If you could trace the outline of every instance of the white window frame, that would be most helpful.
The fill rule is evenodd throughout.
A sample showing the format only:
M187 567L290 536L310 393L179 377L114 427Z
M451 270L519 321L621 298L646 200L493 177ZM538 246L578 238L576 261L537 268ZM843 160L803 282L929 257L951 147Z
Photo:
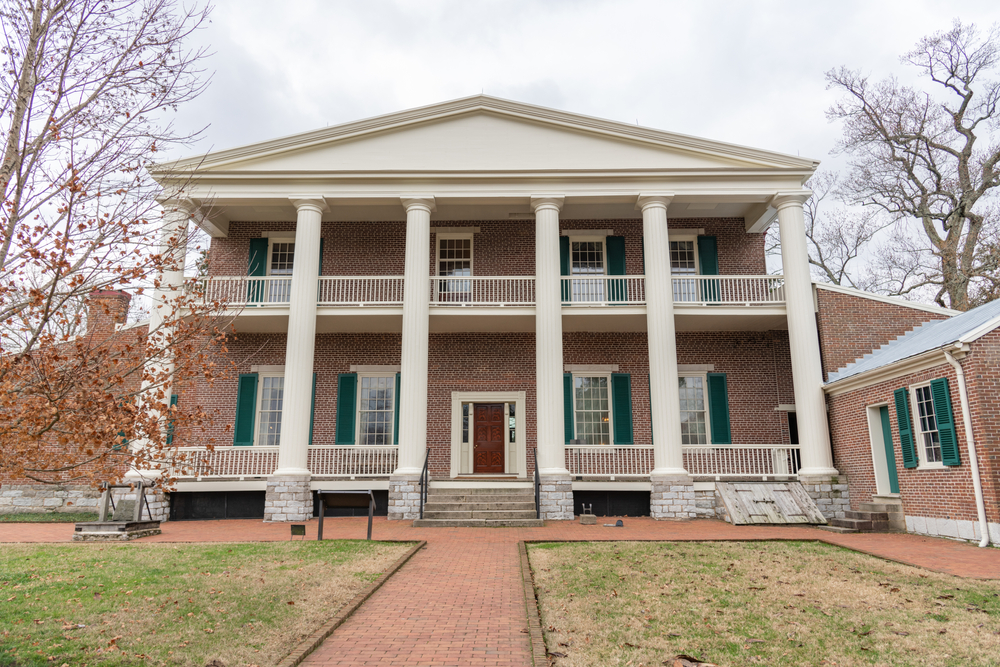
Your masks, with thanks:
M670 269L671 276L685 277L686 276L701 276L701 268L697 242L698 234L669 234L668 243L668 257L670 252L669 242L681 242L688 241L693 242L693 246L695 265L695 274L686 274L674 273L672 263Z
M704 445L681 445L684 446L712 446L711 424L710 403L708 395L707 376L707 372L678 372L678 380L687 377L702 378L703 401L705 406L706 442ZM680 412L680 403L678 403L678 408Z
M586 378L602 377L607 379L608 403L609 442L606 444L590 444L582 443L578 446L610 447L614 446L614 412L613 391L611 377L613 373L607 372L579 371L572 373L572 386L574 435L578 435L578 431L576 418L577 410L576 392L575 381L577 377Z
M393 405L392 412L394 416L398 407L397 403L398 399L395 390L395 382L396 372L357 372L355 416L355 442L357 446L371 447L380 445L363 445L360 438L361 426L362 378L391 378L393 381ZM395 438L395 418L389 420L390 430L388 441L385 446L391 446Z
M474 233L457 233L449 232L447 233L440 233L436 234L435 247L435 275L441 277L440 268L441 259L440 254L442 240L470 240L470 277L475 275L474 258L475 248Z
M274 243L295 243L295 234L281 233L284 235L270 234L267 236L268 240L268 249L266 263L266 276L272 276L271 271ZM298 252L297 246L294 252ZM289 278L292 276L283 276Z
M914 443L914 449L918 459L917 469L945 469L942 450L942 461L933 462L929 461L923 436L925 432L921 430L917 390L921 388L930 387L930 381L914 383L908 387L910 403L911 421L911 430ZM938 418L932 398L931 407L934 411L935 426L938 427ZM940 445L940 428L935 430L939 435L939 447Z
M280 439L281 435L279 432L279 440L278 445L263 445L259 444L260 427L262 422L261 418L264 378L272 378L279 377L284 378L285 375L284 370L276 371L258 371L258 388L255 405L255 425L253 439L253 446L280 446ZM284 393L285 389L283 384L283 395L281 416L282 418L281 424L284 425L283 417L284 407Z
M608 230L601 230L600 234L585 234L575 233L566 235L569 240L569 275L562 278L570 278L569 292L570 296L570 303L579 303L583 304L590 303L598 304L607 301L607 282L602 282L601 293L602 299L598 301L592 301L584 300L578 301L574 298L573 279L597 278L597 274L573 274L573 254L572 246L574 242L600 242L602 249L602 268L604 277L608 275L607 236L611 235Z

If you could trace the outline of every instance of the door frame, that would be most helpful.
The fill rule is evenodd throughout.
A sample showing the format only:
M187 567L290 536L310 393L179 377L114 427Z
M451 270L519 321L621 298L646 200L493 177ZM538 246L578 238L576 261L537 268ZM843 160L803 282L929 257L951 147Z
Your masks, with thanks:
M891 495L899 493L891 491L891 478L889 470L889 463L886 453L887 449L884 436L881 410L888 407L887 402L868 406L866 410L869 430L874 477L877 495ZM895 465L895 458L891 464ZM889 446L893 446L890 441Z
M462 403L507 403L515 405L515 442L510 444L505 428L505 474L515 474L520 478L527 478L526 445L526 391L494 392L461 392L453 391L451 411L452 420L451 437L451 457L450 476L454 478L460 475L473 474L471 432L469 443L462 443Z

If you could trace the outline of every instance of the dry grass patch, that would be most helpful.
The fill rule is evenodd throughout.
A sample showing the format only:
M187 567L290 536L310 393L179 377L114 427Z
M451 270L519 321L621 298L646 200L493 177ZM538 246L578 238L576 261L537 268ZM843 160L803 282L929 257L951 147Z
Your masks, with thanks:
M97 521L99 515L95 512L33 512L31 513L18 513L0 514L0 523L72 523L93 521Z
M963 579L886 561L822 543L802 542L646 543L614 542L528 545L547 649L558 667L597 665L660 666L678 653L721 665L926 665L997 666L1000 662L1000 587L997 583Z
M410 548L410 544L334 540L314 542L194 545L147 544L97 545L5 545L0 553L0 666L159 665L201 667L216 658L229 667L274 664L373 581Z

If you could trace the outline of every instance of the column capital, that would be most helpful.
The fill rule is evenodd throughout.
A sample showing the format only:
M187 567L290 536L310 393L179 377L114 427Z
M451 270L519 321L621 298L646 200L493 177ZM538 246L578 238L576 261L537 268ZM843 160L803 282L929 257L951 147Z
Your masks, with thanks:
M553 208L557 211L561 211L565 200L564 195L532 195L530 199L530 204L533 211L536 212L541 209L548 208Z
M412 208L423 208L430 212L436 211L436 202L434 196L420 195L408 195L400 198L402 204L407 213Z
M288 198L298 211L311 209L321 213L329 211L329 207L326 202L325 198L321 195L295 195Z
M776 210L780 210L789 206L797 206L801 207L812 195L812 191L808 190L801 190L799 191L794 191L778 192L771 198L770 203Z
M644 210L649 207L657 206L666 209L669 205L674 197L674 193L642 193L638 196L635 208L637 210Z
M157 201L163 209L164 216L174 213L188 217L192 216L200 209L199 205L189 198L168 198Z

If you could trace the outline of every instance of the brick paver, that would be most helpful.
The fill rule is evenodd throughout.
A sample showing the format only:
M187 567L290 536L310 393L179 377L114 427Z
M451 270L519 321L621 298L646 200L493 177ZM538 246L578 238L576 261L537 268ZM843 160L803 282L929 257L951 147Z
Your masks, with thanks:
M378 591L303 664L319 666L338 665L530 665L530 650L517 545L520 540L820 540L904 563L965 577L1000 579L1000 548L981 549L973 544L907 534L836 534L809 527L773 526L735 526L719 521L659 522L646 518L624 518L625 527L580 526L577 522L550 522L541 528L414 528L408 523L376 518L372 537L381 540L426 540L429 544ZM276 541L289 539L289 526L250 521L165 522L162 534L140 542ZM72 524L0 524L0 542L57 542L71 540ZM327 518L323 532L327 538L365 538L367 518ZM317 520L307 522L307 539L315 539Z

